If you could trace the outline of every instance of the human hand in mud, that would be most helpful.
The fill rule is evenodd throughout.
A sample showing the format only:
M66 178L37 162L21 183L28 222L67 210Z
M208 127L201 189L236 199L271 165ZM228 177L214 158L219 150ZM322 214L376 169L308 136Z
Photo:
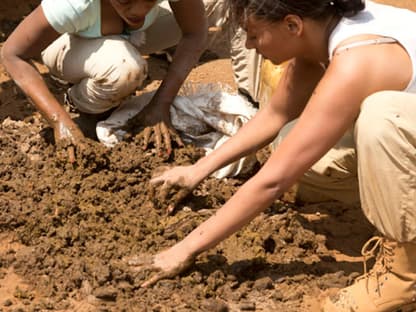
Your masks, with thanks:
M66 122L61 120L56 120L54 127L54 134L55 142L59 151L65 154L69 163L74 163L76 160L76 154L82 152L85 147L85 138L82 132L76 124L71 120Z
M187 269L194 263L195 257L179 250L176 245L171 248L157 254L153 256L149 255L141 255L125 258L124 261L135 271L139 273L145 273L147 270L155 273L139 286L143 287L147 287L151 286L161 279L168 279L176 276Z
M176 142L181 147L184 145L179 135L171 124L169 106L158 104L154 97L138 116L138 122L146 127L143 132L143 149L147 149L152 140L159 156L168 158L172 152L172 141Z
M153 187L153 192L152 196L157 207L167 206L167 213L172 214L179 203L199 184L200 180L196 178L195 170L193 170L193 165L189 166L178 166L174 167L164 166L156 168L150 182Z

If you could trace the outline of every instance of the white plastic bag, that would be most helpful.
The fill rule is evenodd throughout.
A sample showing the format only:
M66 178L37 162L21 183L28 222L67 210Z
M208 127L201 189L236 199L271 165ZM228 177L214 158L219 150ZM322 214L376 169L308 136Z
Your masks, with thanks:
M245 98L231 92L229 87L217 84L186 84L174 101L170 109L172 126L181 134L184 141L205 149L207 154L218 148L239 130L241 126L256 114L257 110ZM154 92L149 92L138 96L134 96L125 101L118 109L113 112L109 118L97 124L97 137L105 145L111 147L121 141L126 134L125 130L121 129L128 121L139 113L150 101L153 96ZM256 161L255 154L241 159L217 171L212 175L218 178L231 177L249 171Z

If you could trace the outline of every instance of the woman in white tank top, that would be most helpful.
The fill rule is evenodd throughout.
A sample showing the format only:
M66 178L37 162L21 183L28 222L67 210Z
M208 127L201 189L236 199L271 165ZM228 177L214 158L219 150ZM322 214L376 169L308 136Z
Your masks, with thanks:
M164 188L180 185L190 190L211 173L223 166L270 143L291 120L299 119L283 138L261 170L243 185L240 189L223 207L176 245L154 256L151 266L161 271L143 285L147 286L162 278L173 276L192 263L195 256L220 242L255 217L298 180L314 191L336 199L343 183L348 180L350 195L360 200L364 213L380 234L363 246L363 255L368 258L379 251L376 263L372 269L350 286L340 290L321 305L323 311L410 311L415 311L416 291L416 97L415 91L416 14L409 11L357 0L229 0L232 11L247 32L246 46L253 49L277 65L288 60L288 65L269 103L230 140L219 149L190 166L172 168L152 181ZM338 155L331 161L326 158L334 146ZM345 146L345 135L351 138L349 146ZM130 263L141 267L140 260ZM183 198L184 192L176 200Z

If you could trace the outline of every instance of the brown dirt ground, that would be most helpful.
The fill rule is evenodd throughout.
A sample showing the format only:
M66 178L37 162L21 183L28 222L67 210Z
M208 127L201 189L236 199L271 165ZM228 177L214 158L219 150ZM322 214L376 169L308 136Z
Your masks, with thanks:
M148 181L154 168L166 163L177 164L191 163L200 157L202 152L190 146L176 150L173 157L167 161L158 158L153 150L141 152L139 137L133 137L109 151L94 141L81 160L71 167L57 156L50 129L7 75L0 63L0 311L284 311L310 311L310 299L319 296L328 289L347 286L362 270L360 247L375 231L366 221L359 207L347 206L334 202L311 205L299 205L290 200L290 193L284 196L242 230L209 251L199 256L195 264L188 271L174 279L161 281L149 289L138 288L146 276L130 271L120 259L125 256L141 253L154 253L171 245L182 238L223 204L247 178L217 180L209 178L187 199L174 216L166 216L163 211L154 208ZM222 48L207 54L188 78L192 83L219 81L234 86L228 57ZM22 17L37 5L40 1L2 0L0 4L0 42L4 41ZM145 89L154 89L167 67L166 61L149 57L151 81ZM65 88L53 82L45 75L54 93L61 99ZM415 0L392 0L388 3L416 8ZM267 151L258 152L259 164L264 161ZM36 63L42 74L47 72L41 64Z

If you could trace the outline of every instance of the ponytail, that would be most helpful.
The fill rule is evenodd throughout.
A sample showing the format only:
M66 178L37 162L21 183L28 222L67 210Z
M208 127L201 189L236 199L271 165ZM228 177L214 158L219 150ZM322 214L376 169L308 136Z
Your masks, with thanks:
M330 3L331 6L334 6L338 14L344 17L351 17L361 11L365 8L365 0L331 0Z

